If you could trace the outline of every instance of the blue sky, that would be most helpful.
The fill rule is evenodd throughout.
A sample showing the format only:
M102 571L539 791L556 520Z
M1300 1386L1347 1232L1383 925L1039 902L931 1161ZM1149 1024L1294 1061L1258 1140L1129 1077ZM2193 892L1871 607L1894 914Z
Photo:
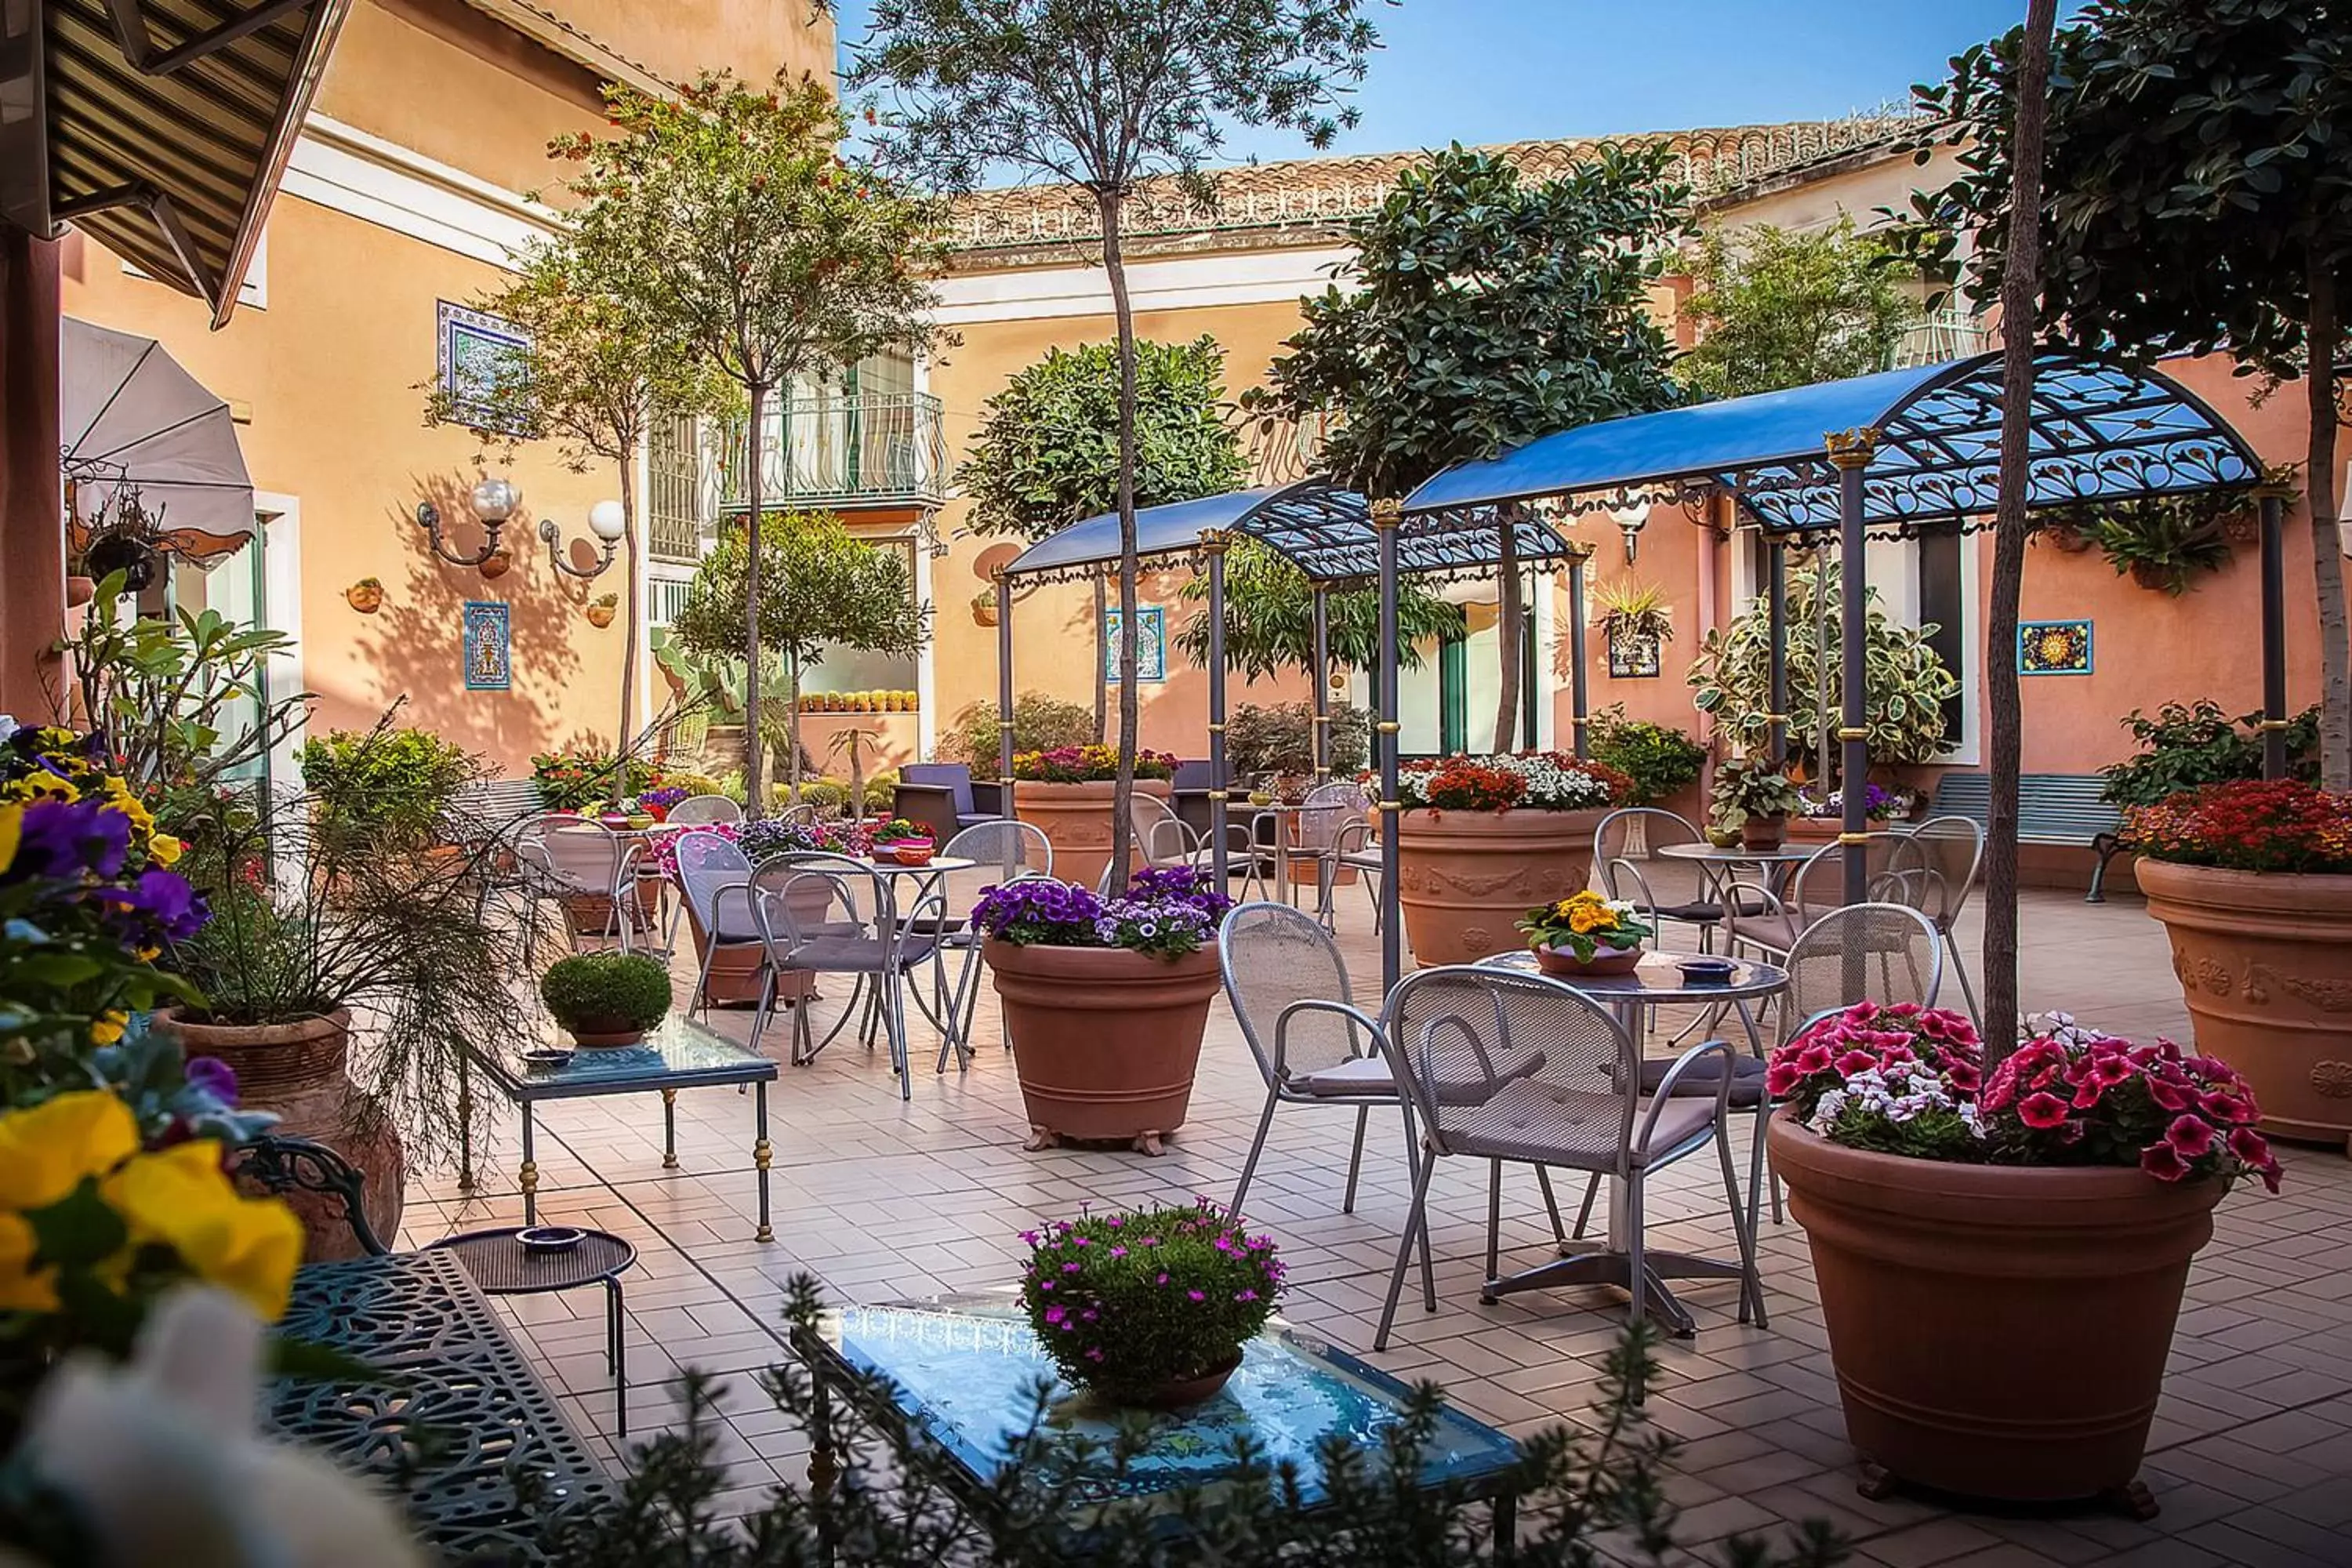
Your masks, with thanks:
M1379 152L1441 145L1829 118L1907 98L1912 82L1941 79L1948 57L2021 21L2025 0L1410 0L1372 11L1385 45L1357 96L1364 119L1333 151ZM1300 154L1295 136L1251 133L1233 138L1228 155L1276 158ZM842 38L851 41L865 31L867 0L837 0Z

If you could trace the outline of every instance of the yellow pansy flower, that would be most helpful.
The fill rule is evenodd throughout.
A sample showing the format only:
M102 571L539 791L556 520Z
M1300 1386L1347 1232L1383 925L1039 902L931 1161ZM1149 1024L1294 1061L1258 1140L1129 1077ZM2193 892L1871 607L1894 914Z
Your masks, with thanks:
M168 834L157 833L151 837L148 847L149 857L158 866L170 867L179 859L184 849L183 842L175 837Z
M128 1014L121 1010L110 1010L92 1021L89 1032L90 1040L96 1045L104 1046L114 1044L121 1039L127 1024Z
M0 1116L0 1310L55 1310L58 1305L50 1269L33 1270L36 1237L24 1214L61 1202L88 1176L101 1175L137 1152L139 1136L129 1109L110 1091L84 1091L62 1095L34 1108Z
M170 1247L197 1277L238 1295L267 1322L275 1322L285 1311L304 1242L300 1223L282 1200L243 1196L221 1168L222 1150L215 1141L194 1141L132 1160L101 1185L101 1194L124 1217L135 1244L160 1243Z
M12 798L29 802L49 797L68 803L78 802L81 796L79 789L69 781L46 772L37 772L12 783L8 787Z
M11 866L21 843L22 823L24 809L21 805L0 806L0 871L5 871Z

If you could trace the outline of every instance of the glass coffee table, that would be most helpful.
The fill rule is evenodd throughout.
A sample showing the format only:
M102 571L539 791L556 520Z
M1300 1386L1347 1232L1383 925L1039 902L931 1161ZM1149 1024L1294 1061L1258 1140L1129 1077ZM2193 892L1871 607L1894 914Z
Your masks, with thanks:
M526 1225L535 1224L539 1177L534 1143L534 1107L544 1100L658 1092L664 1103L664 1170L677 1170L675 1098L684 1089L747 1085L755 1095L755 1140L751 1152L757 1178L758 1211L757 1241L771 1242L770 1177L772 1149L768 1135L767 1085L778 1079L778 1064L685 1018L672 1014L635 1046L575 1048L562 1063L532 1063L521 1050L466 1044L460 1061L460 1185L471 1188L472 1072L478 1068L521 1113L520 1180ZM570 1037L551 1026L538 1045L570 1048Z
M1188 1411L1150 1414L1149 1447L1120 1472L1107 1450L1131 1413L1061 1384L1015 1300L998 1294L838 1310L827 1314L815 1335L798 1334L795 1348L810 1368L821 1411L809 1479L820 1490L833 1484L841 1456L825 1446L829 1398L840 1394L857 1406L873 1394L863 1378L877 1373L895 1384L898 1408L949 1454L963 1483L961 1501L984 1517L1013 1438L1027 1430L1040 1383L1053 1383L1043 1435L1051 1442L1091 1450L1077 1491L1091 1502L1165 1505L1172 1526L1177 1495L1195 1488L1211 1496L1234 1476L1234 1440L1246 1436L1265 1467L1296 1464L1304 1508L1326 1504L1324 1447L1333 1438L1360 1452L1380 1453L1386 1431L1404 1422L1412 1394L1404 1384L1304 1332L1275 1324L1245 1348L1242 1364L1217 1397ZM1446 1408L1426 1447L1422 1485L1452 1487L1493 1507L1496 1541L1509 1542L1515 1512L1517 1447L1513 1438Z

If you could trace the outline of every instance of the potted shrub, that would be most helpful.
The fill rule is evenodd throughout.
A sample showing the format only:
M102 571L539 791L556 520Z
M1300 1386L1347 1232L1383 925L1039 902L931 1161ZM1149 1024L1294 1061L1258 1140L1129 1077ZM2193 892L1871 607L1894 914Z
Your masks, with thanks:
M551 966L541 979L539 992L551 1016L583 1047L633 1046L667 1016L672 1001L671 977L665 964L651 957L635 953L600 952L567 956Z
M168 955L202 999L156 1013L154 1023L192 1055L219 1058L234 1070L247 1109L277 1112L287 1131L328 1142L362 1173L365 1211L378 1236L397 1236L406 1171L438 1164L455 1149L461 1113L460 1042L488 1049L527 1035L515 997L533 971L533 947L552 935L545 910L498 875L496 844L466 847L448 858L382 855L322 824L310 801L264 817L238 795L208 799L186 826L193 848L181 862L209 903L212 919ZM334 1206L301 1205L313 1258L352 1256L354 1244Z
M1626 719L1622 703L1594 713L1588 724L1591 759L1625 775L1630 783L1626 804L1636 806L1662 805L1699 781L1707 755L1706 748L1684 731L1665 725Z
M1970 1497L2035 1502L2123 1492L2136 1481L2190 1261L2211 1235L2211 1211L2235 1179L2254 1173L2275 1190L2279 1166L2253 1124L2259 1111L2242 1079L2218 1059L2103 1037L2053 1015L1987 1076L1973 1027L1956 1013L1863 1003L1819 1020L1771 1056L1766 1087L1789 1101L1769 1125L1770 1155L1808 1238L1851 1442L1865 1461L1895 1479Z
M2212 785L2126 812L2122 837L2139 858L2134 872L2151 916L2164 924L2199 1048L2229 1062L2250 1081L2275 1135L2352 1144L2352 799L2294 781L2246 781Z
M887 858L902 865L919 866L929 863L937 845L930 830L905 818L892 818L875 826L871 831L871 852L877 860Z
M1032 1251L1022 1274L1021 1300L1038 1342L1067 1381L1117 1405L1160 1410L1186 1408L1213 1399L1240 1365L1245 1345L1257 1336L1276 1310L1285 1271L1271 1237L1250 1235L1241 1224L1202 1198L1197 1205L1090 1215L1022 1234Z
M299 757L301 779L311 796L319 833L343 840L338 852L407 853L436 848L446 854L456 852L443 842L448 814L461 791L485 774L483 763L464 749L422 729L378 727L368 731L337 731L306 740Z
M1594 830L1607 811L1626 800L1631 782L1612 769L1553 752L1450 758L1406 764L1400 775L1398 897L1409 945L1422 965L1475 962L1512 945L1515 922L1535 902L1585 885L1591 871Z
M1639 963L1642 942L1654 934L1654 929L1641 920L1633 902L1609 899L1592 889L1582 889L1563 900L1529 910L1517 923L1542 973L1564 978L1629 973Z
M985 889L971 914L1000 999L1036 1149L1051 1147L1059 1137L1129 1142L1151 1155L1185 1119L1210 1005L1221 984L1212 934L1232 901L1202 873L1181 868L1137 872L1126 899L1104 901L1084 884L1035 877Z
M1729 758L1717 765L1710 799L1717 826L1738 833L1741 844L1753 850L1770 851L1780 847L1788 816L1803 809L1804 799L1786 774L1761 758Z
M1095 886L1110 860L1114 847L1128 840L1122 826L1112 822L1111 808L1118 762L1117 747L1088 743L1017 753L1013 759L1015 815L1040 826L1052 845L1055 868L1088 888ZM1134 790L1167 802L1171 797L1177 758L1164 752L1137 752Z

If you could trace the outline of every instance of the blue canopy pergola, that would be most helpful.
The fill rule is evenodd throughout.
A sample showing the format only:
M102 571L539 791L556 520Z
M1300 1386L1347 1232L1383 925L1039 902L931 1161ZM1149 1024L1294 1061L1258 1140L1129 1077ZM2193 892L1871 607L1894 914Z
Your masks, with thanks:
M1994 510L2000 449L2003 356L1996 353L1580 426L1434 476L1404 501L1404 516L1466 513L1551 497L1588 508L1727 494L1774 544L1768 592L1773 650L1769 730L1774 761L1785 754L1784 539L1836 531L1841 542L1843 626L1862 626L1867 588L1863 545L1870 532L1969 523ZM2257 485L2263 478L2258 455L2209 405L2166 374L2099 355L2048 348L2035 356L2028 507L2126 500ZM2283 762L2282 497L2265 489L2262 510L2265 733ZM1842 777L1859 780L1868 772L1862 641L1849 635L1843 649ZM1866 893L1864 793L1844 791L1845 897L1859 902Z
M1210 801L1215 873L1223 880L1228 847L1225 756L1224 556L1233 538L1255 539L1297 566L1311 584L1315 665L1313 752L1317 783L1328 778L1329 715L1328 594L1333 586L1380 579L1391 586L1382 598L1383 691L1397 679L1394 580L1401 574L1451 576L1478 574L1509 558L1526 565L1568 565L1580 597L1583 551L1525 510L1487 508L1460 517L1441 510L1402 521L1390 502L1381 527L1367 499L1321 479L1139 509L1135 515L1139 560L1160 563L1198 558L1205 567L1209 605ZM1013 702L1012 612L1014 583L1085 578L1122 558L1119 519L1114 511L1076 523L1028 548L997 576L1001 791L1005 815L1015 812L1011 718ZM1396 719L1392 696L1384 700L1382 732L1393 752Z

